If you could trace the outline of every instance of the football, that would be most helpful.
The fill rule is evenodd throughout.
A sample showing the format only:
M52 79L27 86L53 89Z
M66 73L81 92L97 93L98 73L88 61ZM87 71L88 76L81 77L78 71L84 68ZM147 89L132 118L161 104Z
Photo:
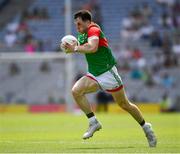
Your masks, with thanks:
M74 43L78 43L78 42L77 38L72 35L68 35L64 36L61 40L61 49L65 52L69 52L67 51L69 50L64 47L65 43L67 43L73 45Z

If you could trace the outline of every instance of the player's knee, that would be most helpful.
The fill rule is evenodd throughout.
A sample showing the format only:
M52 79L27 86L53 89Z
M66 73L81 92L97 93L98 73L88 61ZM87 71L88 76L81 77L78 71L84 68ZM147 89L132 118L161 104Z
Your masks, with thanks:
M73 96L76 96L78 93L78 88L74 87L71 89L71 91Z
M78 96L83 94L83 92L81 88L75 86L71 89L72 93L73 96Z

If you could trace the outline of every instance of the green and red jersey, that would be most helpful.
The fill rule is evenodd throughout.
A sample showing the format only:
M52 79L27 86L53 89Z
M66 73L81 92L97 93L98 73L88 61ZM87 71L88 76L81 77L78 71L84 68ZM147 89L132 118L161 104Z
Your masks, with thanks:
M104 34L101 30L99 26L97 24L93 23L88 27L88 29L87 33L82 33L84 34L79 33L78 36L78 40L80 44L81 45L82 45L88 42L88 38L94 37L94 36L99 38L99 43L97 51L93 53L89 53L85 54L86 59L88 64L88 71L95 76L97 76L111 69L116 63L114 56L112 54L111 50L108 45L108 42Z

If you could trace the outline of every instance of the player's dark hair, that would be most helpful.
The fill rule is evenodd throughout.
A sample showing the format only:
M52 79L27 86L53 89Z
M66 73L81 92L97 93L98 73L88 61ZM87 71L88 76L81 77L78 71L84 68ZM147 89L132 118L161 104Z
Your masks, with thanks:
M92 14L87 10L81 10L77 12L74 14L74 19L81 18L83 22L84 21L88 21L87 20L91 21L92 19Z

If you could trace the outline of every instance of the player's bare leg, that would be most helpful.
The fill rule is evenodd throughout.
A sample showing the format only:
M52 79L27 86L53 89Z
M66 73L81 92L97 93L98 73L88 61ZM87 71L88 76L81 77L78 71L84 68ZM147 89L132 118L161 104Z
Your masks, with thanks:
M115 101L116 102L117 102L120 107L125 110L132 115L135 120L139 123L143 122L143 120L144 120L142 115L140 111L135 104L130 103L130 102L127 97L124 91L124 88L123 88L119 91L111 93Z
M147 123L145 123L145 121L142 115L142 114L136 105L131 103L128 99L125 93L124 89L122 89L119 91L111 93L116 103L117 101L118 105L132 115L133 117L142 127L146 136L150 147L155 147L157 143L157 141L151 126L151 124Z
M99 88L99 86L97 82L85 76L84 76L78 80L75 84L72 89L72 93L74 98L76 102L84 113L87 114L91 113L92 111L92 110L89 103L88 102L87 97L86 99L85 94L93 92L96 92Z
M87 131L83 136L83 139L85 139L89 138L93 136L94 132L99 131L97 130L101 129L101 125L97 120L93 112L92 111L91 107L85 95L85 94L95 92L99 89L99 86L97 82L85 76L84 76L76 82L72 89L72 93L74 98L76 102L84 113L85 113L89 120L89 127Z

